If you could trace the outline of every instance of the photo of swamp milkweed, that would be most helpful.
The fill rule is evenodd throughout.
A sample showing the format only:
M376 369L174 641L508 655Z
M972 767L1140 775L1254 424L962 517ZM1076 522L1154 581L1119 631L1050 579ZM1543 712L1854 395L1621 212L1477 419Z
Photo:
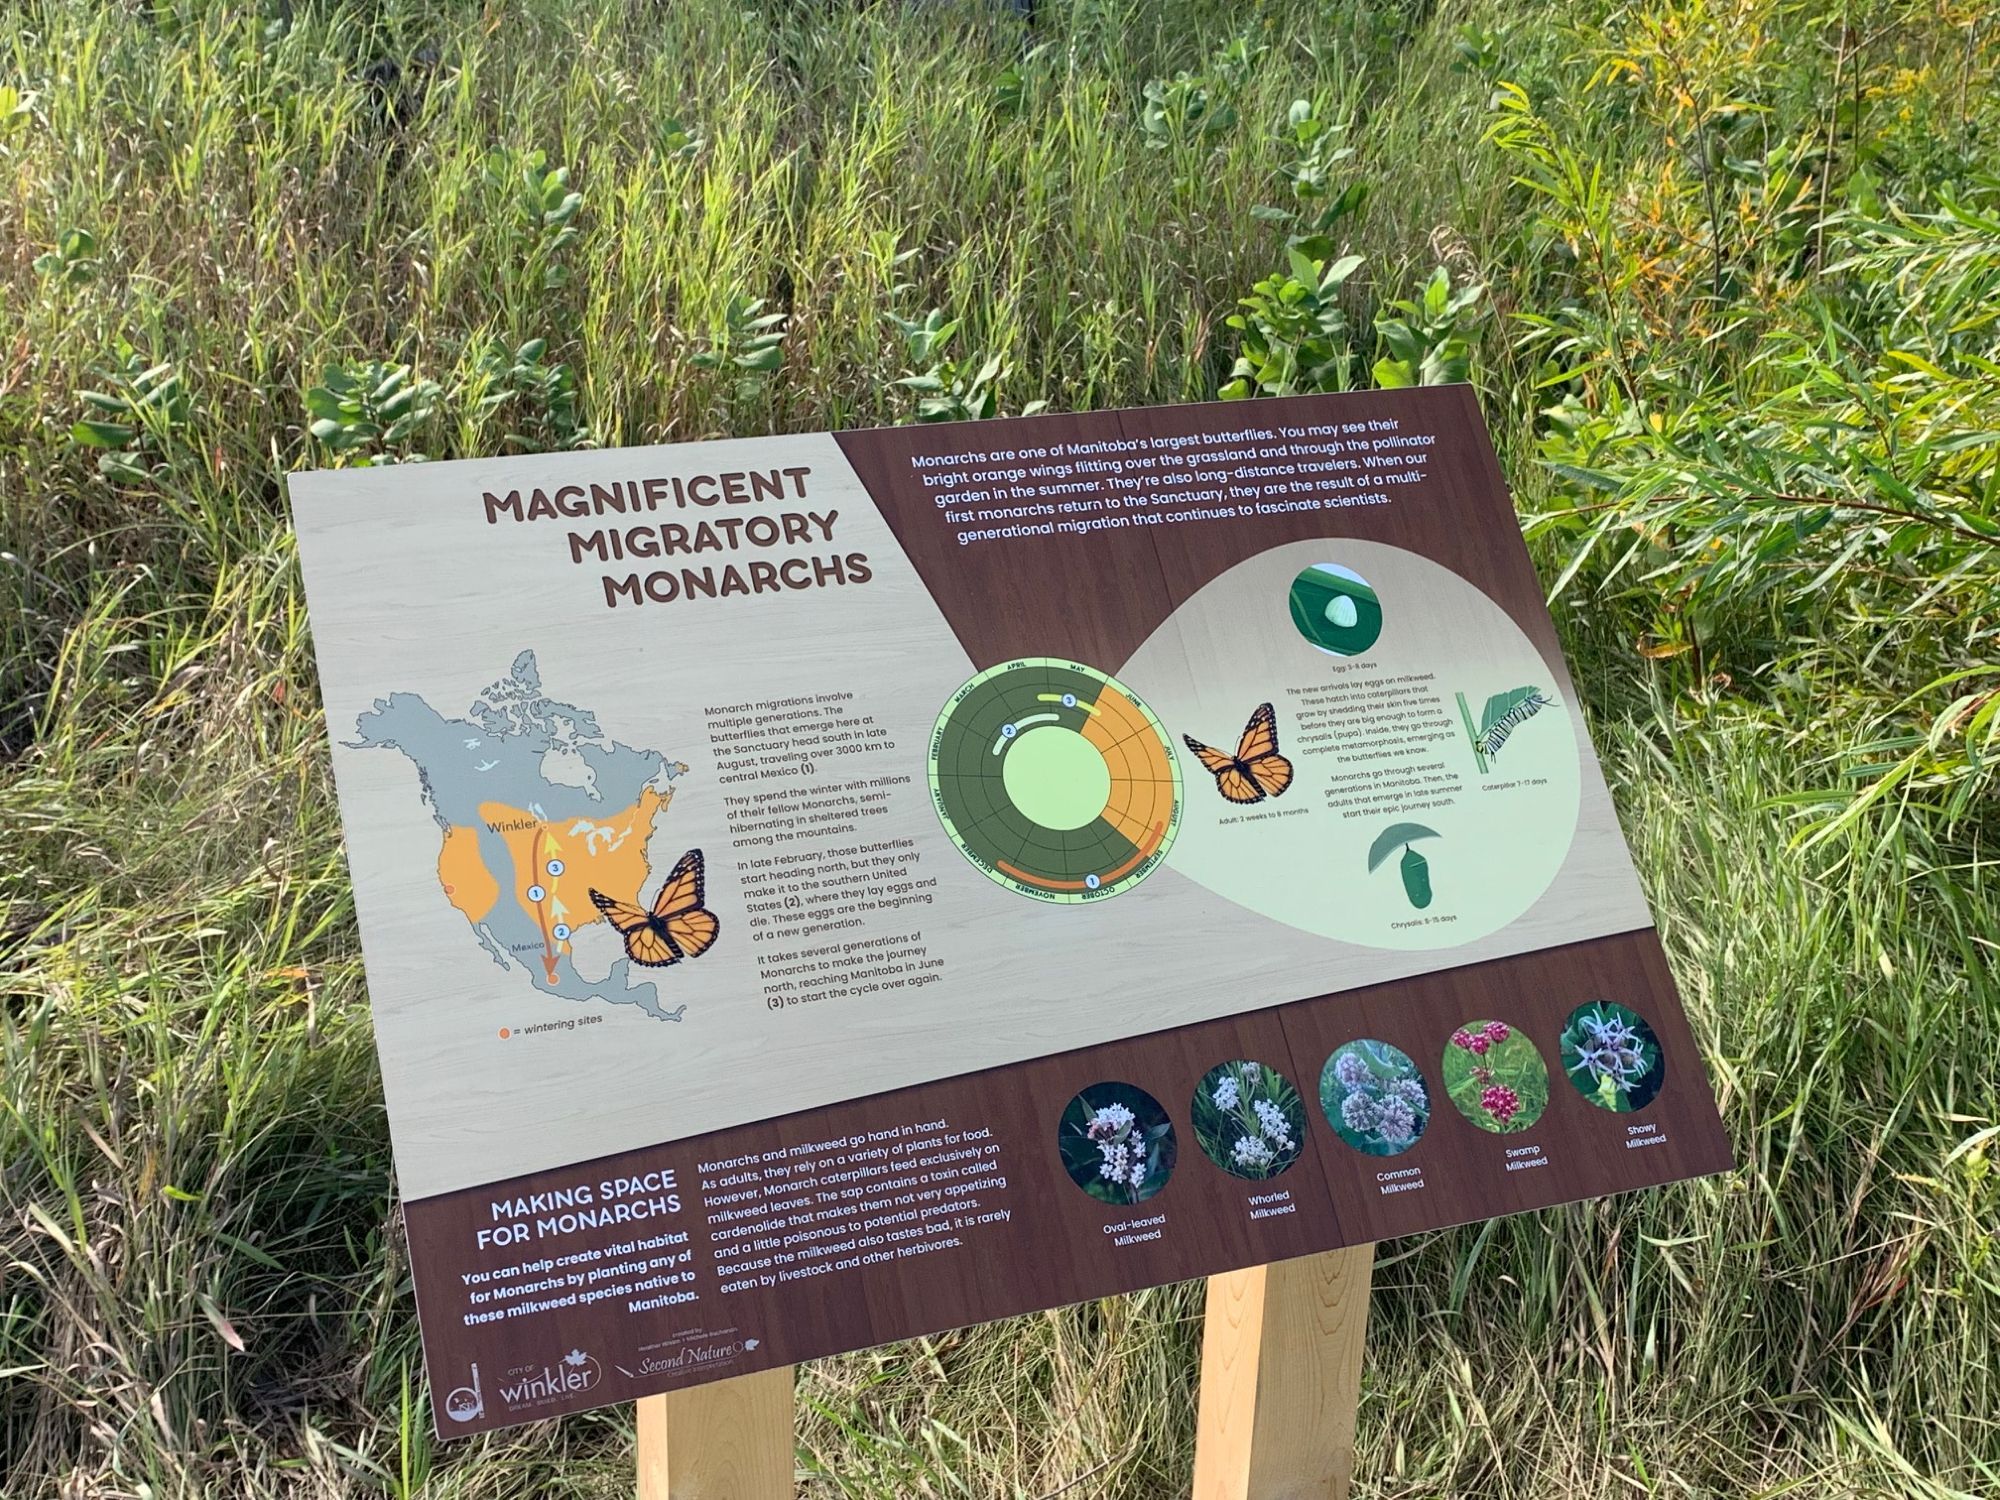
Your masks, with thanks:
M1533 1128L1549 1102L1549 1074L1537 1048L1526 1036L1507 1023L1493 1020L1468 1021L1453 1032L1443 1051L1442 1071L1446 1092L1459 1112L1479 1128L1496 1133L1517 1133Z

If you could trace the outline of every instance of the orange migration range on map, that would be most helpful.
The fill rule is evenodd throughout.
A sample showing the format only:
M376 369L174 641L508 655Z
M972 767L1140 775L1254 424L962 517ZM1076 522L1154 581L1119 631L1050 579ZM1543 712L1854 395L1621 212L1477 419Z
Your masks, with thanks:
M605 918L589 899L591 889L637 905L640 889L650 874L645 850L658 816L673 796L647 787L635 805L601 818L550 821L502 803L480 803L484 828L452 827L445 835L439 858L439 875L449 901L475 925L487 921L505 886L543 936L542 967L553 983L559 956L568 951L577 930ZM497 873L489 867L481 832L498 837L511 861L510 867Z

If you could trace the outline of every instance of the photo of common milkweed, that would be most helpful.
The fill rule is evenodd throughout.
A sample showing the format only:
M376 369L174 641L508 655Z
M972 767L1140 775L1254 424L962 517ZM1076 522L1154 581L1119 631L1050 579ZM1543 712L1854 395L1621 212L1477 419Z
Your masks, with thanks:
M1375 590L1360 573L1337 563L1317 563L1298 573L1289 590L1289 606L1292 622L1301 635L1316 648L1330 655L1355 656L1367 651L1379 638L1383 624L1383 610Z
M1153 1096L1137 1086L1120 1082L1100 1082L1081 1091L1067 1104L1059 1124L1059 1151L1065 1170L1078 1187L1101 1202L1126 1207L1146 1201L1165 1188L1176 1163L1177 1143L1171 1120Z
M1595 1001L1575 1009L1568 1019L1560 1040L1560 1056L1565 1075L1590 1104L1615 1112L1630 1112L1645 1108L1658 1094L1665 1080L1665 1058L1656 1036L1644 1018L1626 1007L1609 1001Z
M1485 1020L1467 1022L1453 1032L1444 1049L1442 1071L1446 1091L1455 1107L1477 1127L1496 1133L1518 1133L1532 1128L1546 1108L1550 1094L1547 1068L1533 1042L1506 1022Z
M1320 1079L1320 1103L1329 1122L1347 1145L1367 1155L1396 1156L1416 1145L1430 1122L1430 1092L1412 1058L1391 1044L1373 1039L1358 1039L1337 1049L1328 1059Z
M1194 1134L1205 1155L1228 1174L1251 1180L1264 1180L1278 1176L1293 1165L1303 1149L1306 1124L1304 1103L1295 1087L1276 1069L1257 1061L1239 1060L1220 1064L1202 1077L1190 1105Z

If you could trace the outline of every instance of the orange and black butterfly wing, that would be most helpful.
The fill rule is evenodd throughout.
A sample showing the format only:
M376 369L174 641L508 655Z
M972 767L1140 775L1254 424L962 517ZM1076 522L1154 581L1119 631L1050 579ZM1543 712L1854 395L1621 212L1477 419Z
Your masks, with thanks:
M644 928L650 923L650 914L642 908L617 900L591 887L589 894L591 901L622 935Z
M702 851L692 848L676 862L651 904L652 915L663 920L679 912L701 906L705 892L705 869Z
M719 933L719 919L705 908L696 908L667 919L667 933L684 958L694 958L706 951L714 942Z
M1183 735L1184 741L1205 767L1216 777L1218 789L1225 798L1236 803L1253 803L1263 799L1265 794L1250 777L1248 769L1235 758L1197 741L1191 736Z
M661 927L679 957L696 958L712 945L719 933L719 919L702 904L705 897L705 867L701 850L689 850L676 864L652 904L652 921Z
M590 899L623 937L627 954L635 962L650 966L667 966L677 961L679 956L666 939L666 925L645 909L611 898L593 888L589 890Z
M1281 796L1290 786L1294 773L1292 763L1284 756L1273 753L1250 764L1247 768L1249 776L1265 794L1273 798Z
M1255 710L1244 730L1237 749L1236 762L1263 794L1274 798L1283 794L1293 780L1293 765L1279 752L1273 704L1266 702Z

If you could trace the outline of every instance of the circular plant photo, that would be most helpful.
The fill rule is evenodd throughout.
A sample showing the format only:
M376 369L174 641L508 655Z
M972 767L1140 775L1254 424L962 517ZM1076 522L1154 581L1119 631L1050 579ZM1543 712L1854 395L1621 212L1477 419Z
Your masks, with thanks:
M1384 616L1375 590L1358 572L1337 563L1317 563L1299 572L1289 591L1289 607L1293 624L1305 639L1322 652L1340 656L1357 656L1373 645L1380 635Z
M1227 1173L1250 1180L1263 1180L1278 1176L1292 1166L1302 1150L1306 1123L1304 1104L1296 1088L1276 1069L1253 1060L1226 1061L1203 1076L1190 1106L1195 1136L1204 1153Z
M1358 1039L1339 1048L1329 1058L1320 1077L1320 1103L1328 1120L1342 1140L1357 1151L1376 1156L1396 1156L1416 1144L1429 1124L1431 1102L1428 1089L1414 1061L1398 1048L1376 1039Z
M1560 1039L1560 1055L1565 1075L1588 1102L1607 1110L1624 1113L1644 1109L1658 1094L1665 1080L1665 1057L1653 1030L1645 1019L1627 1007L1606 1001L1596 1001L1577 1008L1569 1017Z
M1143 1089L1121 1082L1100 1082L1081 1091L1067 1104L1059 1124L1059 1151L1065 1170L1078 1187L1101 1202L1123 1207L1144 1202L1165 1188L1175 1166L1177 1147L1174 1129L1163 1107Z
M1543 1114L1550 1096L1547 1069L1535 1045L1508 1023L1488 1020L1466 1022L1452 1034L1443 1052L1442 1071L1446 1092L1457 1109L1476 1126L1495 1133L1517 1133L1530 1129Z

